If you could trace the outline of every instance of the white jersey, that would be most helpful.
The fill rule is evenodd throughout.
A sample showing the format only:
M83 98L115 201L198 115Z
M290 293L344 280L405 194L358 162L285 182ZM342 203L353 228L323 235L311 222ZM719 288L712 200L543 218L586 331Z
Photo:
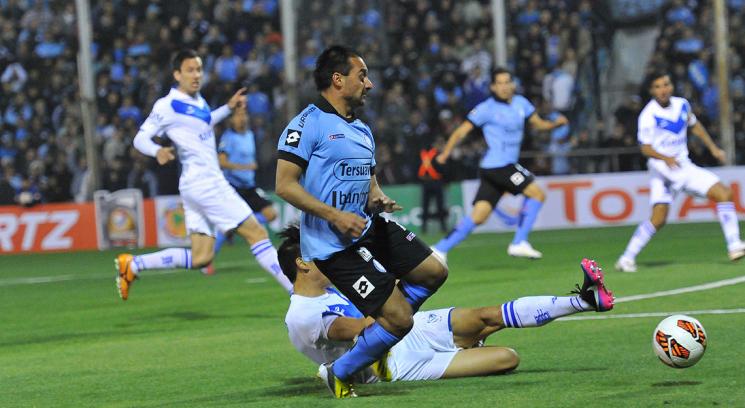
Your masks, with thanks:
M228 184L219 166L216 149L215 135L213 129L215 125L231 114L226 104L213 111L201 95L193 97L173 87L168 95L156 101L150 114L141 126L134 140L134 146L143 154L154 157L161 146L151 141L152 137L166 134L175 146L182 168L179 184L179 190L205 186Z
M672 96L668 107L663 107L653 98L640 113L638 121L638 141L642 144L647 144L660 154L673 157L680 163L689 162L687 143L687 128L696 124L697 120L691 109L689 102L684 98ZM662 160L650 158L650 162L662 162Z
M449 318L452 308L418 312L414 316L414 325L411 331L390 350L387 360L392 381L403 381L436 379L441 377L460 348L454 344ZM328 332L333 323L338 317L363 318L362 313L341 294L333 288L327 288L327 293L316 297L307 297L293 294L285 320L291 341L296 349L318 364L333 362L353 346L353 341L337 341L329 339ZM362 372L355 382L373 382L378 379L368 370Z

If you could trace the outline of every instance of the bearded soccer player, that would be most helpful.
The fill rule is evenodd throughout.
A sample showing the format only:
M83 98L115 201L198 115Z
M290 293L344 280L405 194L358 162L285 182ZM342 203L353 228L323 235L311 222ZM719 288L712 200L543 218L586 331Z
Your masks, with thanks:
M351 397L353 376L380 358L412 328L412 315L446 280L447 268L418 237L398 224L381 217L380 213L401 210L400 206L383 192L375 177L375 143L370 127L355 116L354 110L362 105L373 85L369 78L366 64L359 54L343 46L331 46L322 52L315 63L314 78L320 96L292 120L279 138L276 183L276 194L302 211L300 227L300 243L303 260L314 262L319 269L364 315L374 317L376 321L363 330L354 346L332 363L319 366L319 373L336 398Z
M214 257L214 244L217 231L225 232L234 231L245 238L258 262L286 290L291 290L291 284L283 274L277 260L277 253L264 228L256 219L252 210L228 183L219 167L213 127L236 109L245 109L245 89L238 90L225 105L213 110L199 93L203 76L201 59L193 50L182 50L173 59L173 76L177 83L166 96L156 101L150 114L140 128L133 142L136 149L147 156L153 157L162 165L174 160L177 153L182 166L179 182L179 191L183 202L186 228L191 240L191 248L170 248L156 252L142 255L121 254L115 259L117 288L122 299L127 301L132 284L143 271L153 269L172 269L177 268L196 269L208 266ZM152 137L166 135L176 147L164 147L154 142Z

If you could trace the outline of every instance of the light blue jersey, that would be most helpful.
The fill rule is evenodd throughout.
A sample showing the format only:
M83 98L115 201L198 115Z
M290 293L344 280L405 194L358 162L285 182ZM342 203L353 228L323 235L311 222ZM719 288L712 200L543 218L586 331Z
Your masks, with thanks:
M238 133L232 129L228 129L222 136L218 148L218 153L225 153L229 162L244 165L256 163L256 152L254 134L249 129L242 133ZM224 169L223 172L226 178L232 186L239 188L255 188L255 170L234 170Z
M340 210L354 213L366 219L365 233L371 224L371 216L366 211L371 178L374 173L375 161L375 145L370 127L358 119L348 120L340 116L326 99L320 98L318 102L309 105L291 121L280 137L278 143L278 158L295 163L305 170L300 182L306 191L322 202ZM306 261L316 259L323 260L353 244L357 240L344 235L324 219L303 212L300 225L301 237L301 254Z
M524 132L525 122L535 111L534 107L523 95L514 95L510 103L498 99L493 95L479 104L467 114L467 120L477 127L482 129L488 148L481 160L480 167L484 169L489 169L507 166L518 162L519 155Z

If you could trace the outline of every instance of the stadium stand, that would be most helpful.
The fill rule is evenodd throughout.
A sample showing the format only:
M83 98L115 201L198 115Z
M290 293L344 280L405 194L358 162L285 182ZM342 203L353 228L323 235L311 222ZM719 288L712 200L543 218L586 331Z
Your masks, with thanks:
M206 73L203 94L213 107L220 105L243 81L249 82L248 109L257 139L260 162L259 186L272 189L275 142L285 120L284 58L277 0L204 0L185 7L180 2L129 0L95 2L93 7L95 80L98 108L97 142L102 156L102 187L111 190L129 187L142 188L146 196L177 193L177 165L162 167L136 153L130 144L142 119L147 116L153 102L171 86L169 58L178 47L193 47L203 56ZM374 127L378 145L380 177L384 184L415 182L417 161L408 159L437 136L446 136L475 104L487 96L493 35L488 1L419 0L326 2L315 0L302 3L300 13L308 24L298 24L301 107L315 94L311 78L315 54L340 37L364 54L377 88L363 113ZM0 202L24 204L91 199L83 147L76 65L77 40L74 3L35 0L3 0L0 16L0 79L3 95L0 99ZM565 135L535 134L526 141L525 150L544 153L532 156L530 166L540 174L581 172L605 169L602 157L588 161L565 158L571 149L635 145L633 128L640 101L630 100L616 111L616 124L608 138L589 128L588 102L594 73L588 58L593 49L591 0L514 0L508 2L508 67L516 73L522 92L546 113L561 112L571 118L573 129ZM668 7L652 65L669 65L682 95L699 102L696 113L716 135L716 90L713 86L711 43L711 7L703 2L678 0ZM732 89L739 162L745 160L745 80L741 69L745 48L742 1L729 0L735 18L731 18ZM483 142L474 136L453 154L460 164L454 167L450 180L474 177ZM638 158L631 157L617 167L623 170L640 169ZM709 158L694 149L691 154L705 163Z

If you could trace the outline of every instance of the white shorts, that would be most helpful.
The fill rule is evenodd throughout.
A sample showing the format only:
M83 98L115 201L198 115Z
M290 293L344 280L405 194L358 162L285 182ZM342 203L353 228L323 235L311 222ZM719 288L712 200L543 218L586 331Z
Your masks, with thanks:
M453 335L450 323L450 313L453 308L418 312L413 316L414 322L412 330L397 344L391 350L387 362L391 373L392 381L432 380L441 378L452 360L461 349L454 344Z
M254 213L248 205L226 181L222 180L204 187L191 187L180 191L184 209L187 234L198 233L215 237L217 231L226 232L236 228Z
M700 197L705 197L710 188L720 180L715 174L688 161L680 163L678 168L674 169L669 168L663 161L651 159L648 162L649 171L651 175L650 186L650 201L652 205L657 204L670 204L678 192L682 191L688 194Z

